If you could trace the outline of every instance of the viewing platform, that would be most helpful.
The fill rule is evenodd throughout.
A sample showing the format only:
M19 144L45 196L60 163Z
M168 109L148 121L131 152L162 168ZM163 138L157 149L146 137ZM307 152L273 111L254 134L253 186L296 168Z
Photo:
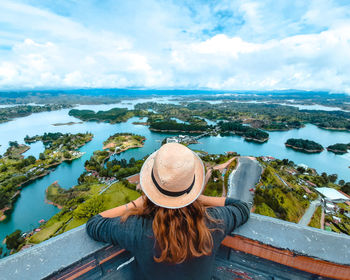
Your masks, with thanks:
M350 236L325 231L255 214L251 214L249 221L224 240L216 258L215 268L211 279L260 279L350 279ZM96 242L89 238L85 231L84 225L42 243L0 260L1 279L123 279L131 279L134 272L134 258L130 253L119 247Z

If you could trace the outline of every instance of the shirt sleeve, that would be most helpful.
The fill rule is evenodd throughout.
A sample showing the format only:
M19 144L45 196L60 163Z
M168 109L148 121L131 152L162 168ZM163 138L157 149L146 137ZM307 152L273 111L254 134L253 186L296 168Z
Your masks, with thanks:
M225 236L230 234L233 230L246 223L250 215L250 211L249 207L247 203L239 200L227 197L225 201L225 206L221 207L216 207L209 209L211 210L209 214L215 219L220 220L218 226L224 230Z
M128 250L131 250L133 246L133 239L130 233L134 231L130 227L133 225L130 223L125 223L120 221L120 217L112 218L105 218L98 214L89 219L86 225L87 234L94 240L113 244L114 245L118 245L123 248L128 248Z

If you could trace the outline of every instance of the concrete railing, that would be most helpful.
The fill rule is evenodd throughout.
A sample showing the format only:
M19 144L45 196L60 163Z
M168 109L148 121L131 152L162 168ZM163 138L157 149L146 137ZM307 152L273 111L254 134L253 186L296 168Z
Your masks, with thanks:
M232 235L237 235L277 248L290 251L297 255L306 256L333 263L343 265L350 265L350 236L320 230L255 214L251 214L251 217L247 223L235 231ZM85 225L83 225L42 243L0 260L1 279L40 279L46 277L83 259L99 251L108 246L108 245L91 240L85 232Z

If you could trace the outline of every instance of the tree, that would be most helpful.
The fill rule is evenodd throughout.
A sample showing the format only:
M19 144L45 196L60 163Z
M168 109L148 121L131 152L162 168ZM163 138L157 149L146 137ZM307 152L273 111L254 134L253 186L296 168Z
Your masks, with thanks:
M339 180L339 184L340 186L344 186L345 182L344 180Z
M63 154L64 158L70 159L71 158L71 154L67 151L63 151L65 152Z
M36 162L36 158L34 156L30 155L30 157L29 155L27 159L30 166L31 163L32 164L34 164Z
M328 176L328 180L333 183L335 183L338 177L337 174L332 174Z
M323 179L325 184L327 184L329 181L329 177L328 179L327 173L323 172L321 175L321 176Z
M9 146L12 147L18 148L19 145L17 141L9 141Z
M39 156L40 161L41 160L45 160L46 158L44 154L45 153L40 153Z
M104 200L102 196L97 196L88 200L84 203L80 204L74 212L74 216L78 219L87 219L103 211L104 209Z
M24 238L22 236L22 232L19 230L17 230L10 234L11 235L6 236L6 245L7 249L11 250L12 249L16 250L20 244L21 244L24 242Z
M348 182L343 186L341 187L341 191L342 191L347 194L350 195L350 182Z

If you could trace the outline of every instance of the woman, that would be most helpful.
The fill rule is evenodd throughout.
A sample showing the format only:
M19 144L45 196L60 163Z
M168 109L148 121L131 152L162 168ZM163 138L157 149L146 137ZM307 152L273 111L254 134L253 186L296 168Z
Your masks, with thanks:
M135 257L136 279L210 279L216 253L222 240L236 228L245 223L250 215L248 205L244 202L230 198L218 197L209 197L201 195L205 181L205 170L201 159L189 149L182 145L173 143L163 145L146 160L140 172L140 184L144 195L132 202L103 212L91 218L87 224L87 232L94 240L116 244L132 253Z

